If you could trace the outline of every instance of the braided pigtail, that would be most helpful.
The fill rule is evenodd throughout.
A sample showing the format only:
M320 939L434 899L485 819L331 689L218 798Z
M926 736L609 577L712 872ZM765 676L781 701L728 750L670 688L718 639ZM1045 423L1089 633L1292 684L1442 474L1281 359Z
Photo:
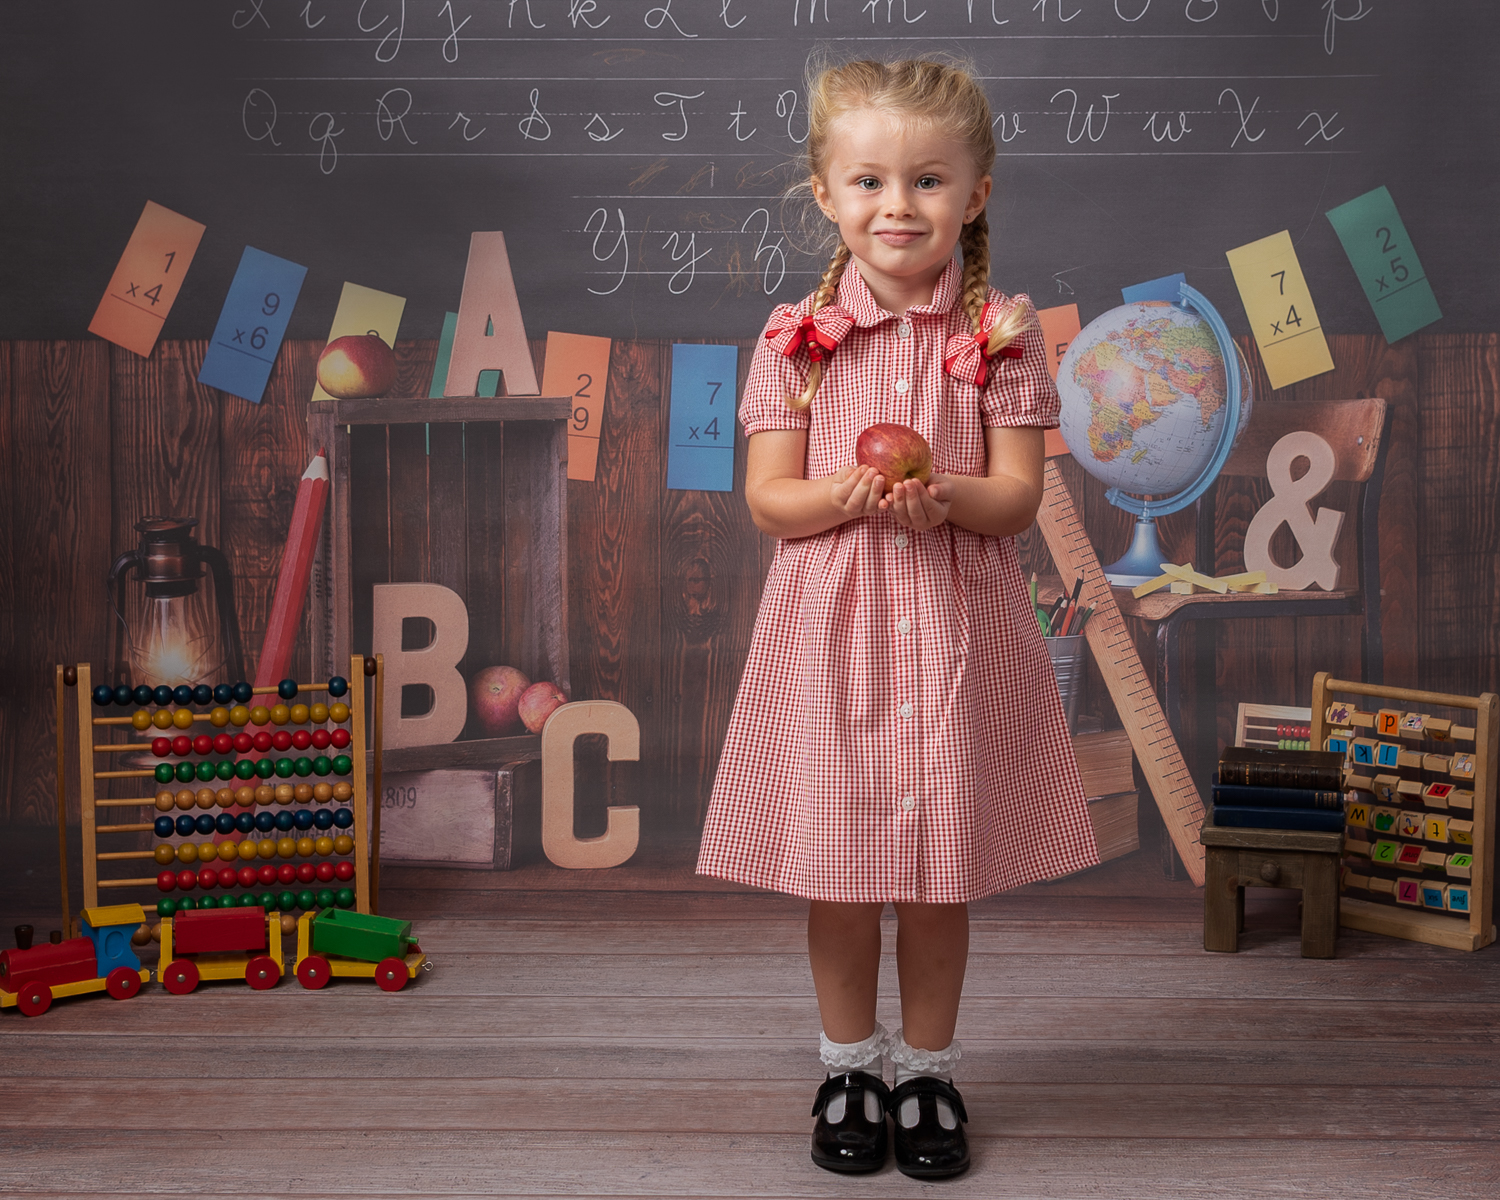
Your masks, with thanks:
M824 272L814 298L813 313L833 302L840 281L851 256L850 248L841 240L828 266ZM799 396L786 398L786 404L795 412L809 407L816 393L822 377L824 366L823 361L813 361L810 366L805 389Z
M989 287L989 232L986 214L982 211L962 229L960 244L963 257L961 302L975 334L982 332L983 315ZM985 354L991 357L1035 326L1024 305L1012 304L1002 313L991 328Z

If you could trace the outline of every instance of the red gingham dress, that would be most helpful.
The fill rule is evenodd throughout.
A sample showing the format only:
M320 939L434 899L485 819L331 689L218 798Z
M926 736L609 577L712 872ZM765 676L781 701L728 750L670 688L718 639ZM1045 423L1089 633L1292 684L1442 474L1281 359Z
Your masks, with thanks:
M812 536L780 541L764 588L749 655L723 748L701 843L697 872L814 899L845 902L964 902L1096 864L1099 858L1054 676L1010 538L983 536L950 523L919 533L880 511ZM1059 403L1039 329L1025 333L1022 358L994 358L982 390L945 372L942 356L949 336L969 334L969 321L958 302L959 268L950 260L928 305L911 307L902 322L878 305L853 264L843 274L836 300L856 321L829 361L811 409L795 412L783 400L806 386L807 349L787 358L762 339L754 355L739 414L748 436L765 430L808 429L806 477L823 477L855 462L855 439L870 424L899 421L928 439L937 472L981 476L987 471L984 426L1056 426ZM773 313L768 329L811 312L810 298Z

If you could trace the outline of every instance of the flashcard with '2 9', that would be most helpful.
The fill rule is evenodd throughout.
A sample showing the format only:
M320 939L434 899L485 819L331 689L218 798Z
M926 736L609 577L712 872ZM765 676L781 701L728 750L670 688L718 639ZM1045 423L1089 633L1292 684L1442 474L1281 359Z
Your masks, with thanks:
M198 376L198 382L257 403L261 400L307 271L307 268L249 246L245 247Z

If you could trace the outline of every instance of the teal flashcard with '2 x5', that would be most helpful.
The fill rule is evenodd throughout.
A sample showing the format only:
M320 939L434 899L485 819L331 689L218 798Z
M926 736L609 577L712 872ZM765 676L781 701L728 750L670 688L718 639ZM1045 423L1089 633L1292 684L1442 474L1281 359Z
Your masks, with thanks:
M732 491L736 418L738 347L730 345L673 344L667 480L668 489Z
M1440 319L1442 313L1389 191L1383 185L1326 213L1341 241L1388 342L1392 343Z
M257 403L261 401L307 269L300 265L246 245L198 376L198 382Z

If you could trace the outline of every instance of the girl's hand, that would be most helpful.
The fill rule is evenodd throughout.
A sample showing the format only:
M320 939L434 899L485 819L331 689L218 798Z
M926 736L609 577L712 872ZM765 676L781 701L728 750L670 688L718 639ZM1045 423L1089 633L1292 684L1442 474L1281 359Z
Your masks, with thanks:
M852 518L876 512L884 503L881 499L884 485L881 476L871 468L863 466L844 467L829 478L831 500L835 508Z
M899 481L893 485L890 495L880 500L879 507L889 511L898 524L917 530L931 529L945 522L953 501L953 489L946 476L933 474L926 486L915 480Z

